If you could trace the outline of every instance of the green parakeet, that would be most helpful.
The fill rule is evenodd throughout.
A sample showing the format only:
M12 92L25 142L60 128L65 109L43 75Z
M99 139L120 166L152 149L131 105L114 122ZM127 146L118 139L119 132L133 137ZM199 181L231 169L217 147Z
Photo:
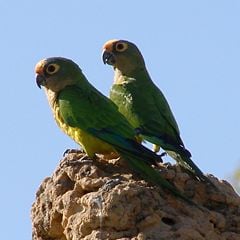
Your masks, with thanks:
M135 129L138 134L145 140L153 143L155 152L159 151L160 147L162 148L183 167L190 171L201 180L212 183L202 172L191 159L191 154L185 147L180 135L179 128L168 103L162 92L152 81L146 68L143 56L135 44L124 40L110 40L104 44L103 51L103 62L113 66L114 70L114 82L110 91L110 99L119 107L119 111L123 114Z
M56 57L41 60L35 67L37 85L44 88L55 119L59 127L69 136L82 146L88 156L94 157L95 153L109 153L115 151L121 155L128 163L131 168L139 173L143 178L167 189L177 196L192 204L194 203L186 197L165 179L161 177L160 173L150 166L149 161L153 163L160 157L136 141L134 128L128 122L125 118L117 109L116 105L109 99L103 95L88 82L78 65L69 59Z

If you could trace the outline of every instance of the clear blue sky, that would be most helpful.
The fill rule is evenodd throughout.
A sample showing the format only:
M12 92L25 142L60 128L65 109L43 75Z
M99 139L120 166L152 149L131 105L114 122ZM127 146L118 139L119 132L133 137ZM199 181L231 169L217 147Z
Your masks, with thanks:
M101 49L104 42L113 38L127 39L136 43L143 53L150 73L154 81L164 92L178 121L183 140L192 153L193 159L204 172L211 173L222 179L228 178L240 162L240 147L239 143L240 129L239 91L240 87L240 1L207 0L199 1L142 1L136 0L108 1L55 1L34 1L28 0L17 1L9 0L0 2L1 58L1 125L1 166L2 172L0 176L1 188L1 239L31 239L30 207L35 197L35 193L43 179L52 174L66 148L76 148L75 143L60 131L53 120L44 92L35 86L34 65L42 58L53 56L63 56L73 59L79 64L90 81L107 96L112 80L113 72L109 66L104 66L101 60Z

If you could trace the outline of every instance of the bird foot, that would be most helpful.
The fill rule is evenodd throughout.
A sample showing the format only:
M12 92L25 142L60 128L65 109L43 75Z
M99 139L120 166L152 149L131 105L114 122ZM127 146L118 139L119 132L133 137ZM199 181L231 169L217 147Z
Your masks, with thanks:
M89 157L86 153L85 155L80 157L81 158L74 158L68 159L64 158L60 163L60 167L70 166L77 165L85 163L91 163L94 161L92 160L94 159L90 158Z

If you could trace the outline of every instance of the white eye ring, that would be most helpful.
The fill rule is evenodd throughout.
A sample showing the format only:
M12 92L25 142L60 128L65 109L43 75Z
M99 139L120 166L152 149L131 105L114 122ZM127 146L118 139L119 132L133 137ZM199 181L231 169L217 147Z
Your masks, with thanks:
M123 42L118 42L120 43L117 43L115 47L116 49L116 51L120 52L124 52L128 47L128 44Z
M56 73L60 68L61 67L57 64L56 64L52 63L54 64L49 64L46 69L46 73L49 73L47 74L52 75Z

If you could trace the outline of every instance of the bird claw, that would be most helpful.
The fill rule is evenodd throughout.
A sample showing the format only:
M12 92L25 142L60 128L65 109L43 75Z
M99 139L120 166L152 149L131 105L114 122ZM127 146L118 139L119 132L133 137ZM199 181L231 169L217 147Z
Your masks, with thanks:
M165 152L162 153L158 156L163 157L167 155L167 153Z
M166 156L167 154L168 153L164 152L160 154L159 153L157 160L156 158L156 163L158 166L159 163L163 163L162 157Z
M74 153L83 153L85 152L81 149L66 149L63 154L63 158L64 157L69 154Z

